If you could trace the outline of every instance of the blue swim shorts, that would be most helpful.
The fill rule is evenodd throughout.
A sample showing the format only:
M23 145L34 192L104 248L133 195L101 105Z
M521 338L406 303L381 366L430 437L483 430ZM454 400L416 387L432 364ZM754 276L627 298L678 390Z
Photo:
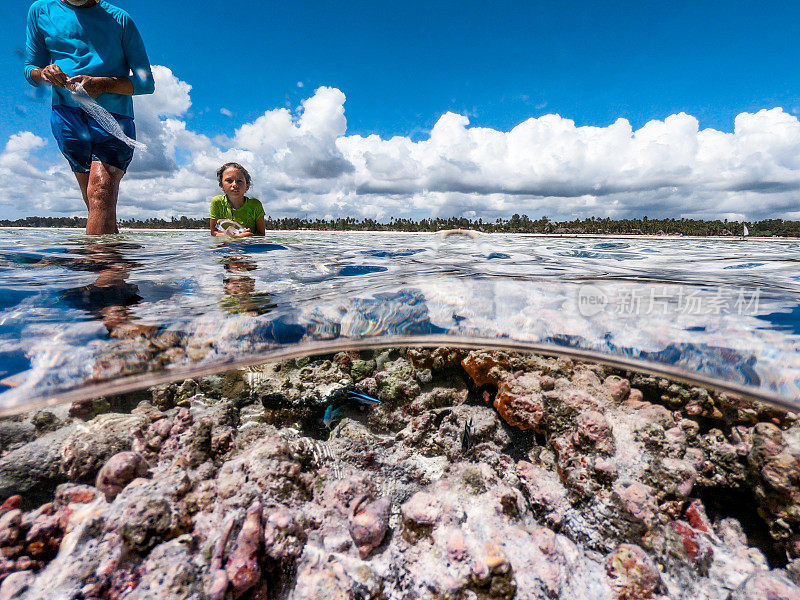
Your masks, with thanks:
M68 161L73 172L80 173L89 173L92 161L99 161L126 171L133 157L133 148L108 133L91 117L79 107L57 105L52 107L51 122L52 131L60 150ZM126 135L135 139L135 127L133 118L126 116L114 114L114 118L118 121Z

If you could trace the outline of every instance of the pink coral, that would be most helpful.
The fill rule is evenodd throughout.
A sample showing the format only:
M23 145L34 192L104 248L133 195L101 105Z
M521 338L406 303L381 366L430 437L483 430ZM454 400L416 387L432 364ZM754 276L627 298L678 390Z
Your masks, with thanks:
M256 500L248 508L245 519L234 548L229 556L226 568L229 581L237 597L252 587L260 580L261 572L259 561L259 552L264 534L262 518L262 506L260 501Z
M368 556L382 541L388 528L388 522L391 500L387 497L383 497L373 502L365 503L367 496L362 496L354 501L350 513L348 524L350 534L362 558Z

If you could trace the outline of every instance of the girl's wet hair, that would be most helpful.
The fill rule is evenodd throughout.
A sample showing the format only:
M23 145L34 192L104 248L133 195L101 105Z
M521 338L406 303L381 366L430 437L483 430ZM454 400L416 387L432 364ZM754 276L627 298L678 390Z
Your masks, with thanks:
M216 172L219 185L223 184L222 183L222 179L224 171L229 168L235 168L239 170L244 176L247 185L250 186L251 184L251 177L247 169L240 164L235 162L229 162L222 165Z

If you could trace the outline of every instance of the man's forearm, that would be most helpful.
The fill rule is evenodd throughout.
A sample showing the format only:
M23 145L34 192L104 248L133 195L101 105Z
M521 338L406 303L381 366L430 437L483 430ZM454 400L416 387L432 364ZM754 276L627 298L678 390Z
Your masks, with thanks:
M132 96L134 92L134 87L130 79L123 77L99 77L82 75L78 75L70 78L66 81L66 87L71 90L74 85L79 83L91 97L96 98L104 93L108 93Z
M125 77L98 77L100 85L104 93L111 93L123 95L133 95L134 91L133 85L129 78Z
M90 86L84 83L84 87L91 87L93 92L97 95L101 93L111 93L123 95L133 95L134 89L133 85L130 79L126 77L108 77L78 76L77 79L88 77L91 82ZM37 68L30 71L30 77L37 85L47 81L42 73L42 69ZM64 78L64 83L68 84L71 78L67 78L60 71L57 76ZM61 82L54 82L57 85ZM65 85L59 87L68 87Z

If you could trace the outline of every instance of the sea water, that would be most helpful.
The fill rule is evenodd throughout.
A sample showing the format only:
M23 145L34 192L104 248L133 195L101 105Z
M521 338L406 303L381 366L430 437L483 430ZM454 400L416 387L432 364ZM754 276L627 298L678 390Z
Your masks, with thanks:
M481 345L520 348L605 359L615 364L649 365L654 372L708 382L800 408L800 243L793 240L563 237L447 232L416 234L363 232L269 232L265 238L230 240L195 231L128 231L116 236L86 237L78 230L20 229L0 231L0 413L16 412L47 403L129 389L293 354L393 343Z

